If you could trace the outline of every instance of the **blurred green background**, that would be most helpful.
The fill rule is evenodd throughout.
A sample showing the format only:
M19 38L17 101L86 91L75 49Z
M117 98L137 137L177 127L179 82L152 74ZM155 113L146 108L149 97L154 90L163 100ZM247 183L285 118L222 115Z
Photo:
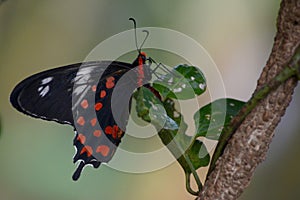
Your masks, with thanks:
M256 81L270 53L275 33L275 22L280 4L280 0L247 0L210 1L200 1L196 0L184 1L132 0L128 1L114 0L62 0L7 0L0 7L0 85L1 89L0 110L2 133L0 137L0 199L73 199L141 199L195 199L185 191L183 173L179 165L175 163L161 170L144 174L132 174L120 172L104 166L97 170L86 168L80 182L73 182L70 177L74 169L72 158L74 151L72 144L73 134L72 128L54 123L30 118L15 111L9 103L9 95L14 86L21 80L34 73L58 66L82 61L86 56L98 43L119 32L130 29L132 25L127 19L132 16L138 19L138 27L149 26L171 28L190 36L205 47L216 63L223 77L228 97L247 100L256 86ZM278 128L265 162L258 167L250 185L240 199L300 199L299 183L300 179L299 160L300 148L299 119L300 91L298 87L292 102Z

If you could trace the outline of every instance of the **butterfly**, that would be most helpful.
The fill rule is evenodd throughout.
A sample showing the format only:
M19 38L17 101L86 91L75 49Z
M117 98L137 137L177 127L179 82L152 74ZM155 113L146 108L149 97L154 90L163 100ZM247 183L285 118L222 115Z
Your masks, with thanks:
M78 180L85 165L91 165L95 168L99 167L101 163L110 161L114 154L116 149L125 133L130 111L131 95L135 89L144 85L157 95L160 95L147 83L151 78L152 73L150 67L151 63L144 52L141 52L141 46L138 50L138 56L132 63L128 63L116 61L92 61L74 64L52 69L38 73L27 78L19 83L13 90L11 94L10 99L12 106L19 111L29 116L45 120L54 121L63 124L68 124L74 127L75 135L73 142L76 152L73 158L73 163L79 163L72 177L73 180ZM130 18L134 23L134 28L136 32L136 23L134 19Z

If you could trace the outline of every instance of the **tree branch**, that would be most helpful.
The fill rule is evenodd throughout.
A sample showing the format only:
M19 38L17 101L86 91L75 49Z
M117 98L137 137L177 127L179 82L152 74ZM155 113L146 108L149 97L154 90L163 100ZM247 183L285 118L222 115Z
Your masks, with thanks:
M216 167L211 173L206 181L202 191L199 195L198 199L237 199L248 185L256 167L264 160L273 136L274 131L290 102L292 98L293 91L297 83L297 78L291 78L273 91L254 108L237 129L228 143L223 154L216 163ZM256 91L266 84L286 67L294 53L300 42L300 1L296 0L283 0L280 9L277 21L277 33L275 39L273 48L267 63L258 81Z

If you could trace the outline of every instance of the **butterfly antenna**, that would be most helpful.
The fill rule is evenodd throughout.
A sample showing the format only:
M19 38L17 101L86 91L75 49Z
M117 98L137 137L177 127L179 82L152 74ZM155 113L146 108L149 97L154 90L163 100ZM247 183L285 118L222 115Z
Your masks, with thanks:
M134 31L135 35L134 33L135 37L135 41L136 47L138 52L140 53L141 50L138 48L137 39L136 23L136 20L134 18L130 17L129 20L131 20L133 23L134 27Z
M142 47L147 39L149 35L149 31L147 30L143 30L142 32L146 33L146 35L141 45L140 46L139 51L141 51Z

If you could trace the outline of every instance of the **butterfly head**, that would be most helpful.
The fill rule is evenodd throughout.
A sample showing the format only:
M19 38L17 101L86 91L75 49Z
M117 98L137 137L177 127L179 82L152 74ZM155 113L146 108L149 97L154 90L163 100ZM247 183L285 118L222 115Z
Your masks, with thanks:
M138 60L139 60L138 64L141 65L145 64L145 63L147 59L146 53L141 51L140 53L139 51Z

